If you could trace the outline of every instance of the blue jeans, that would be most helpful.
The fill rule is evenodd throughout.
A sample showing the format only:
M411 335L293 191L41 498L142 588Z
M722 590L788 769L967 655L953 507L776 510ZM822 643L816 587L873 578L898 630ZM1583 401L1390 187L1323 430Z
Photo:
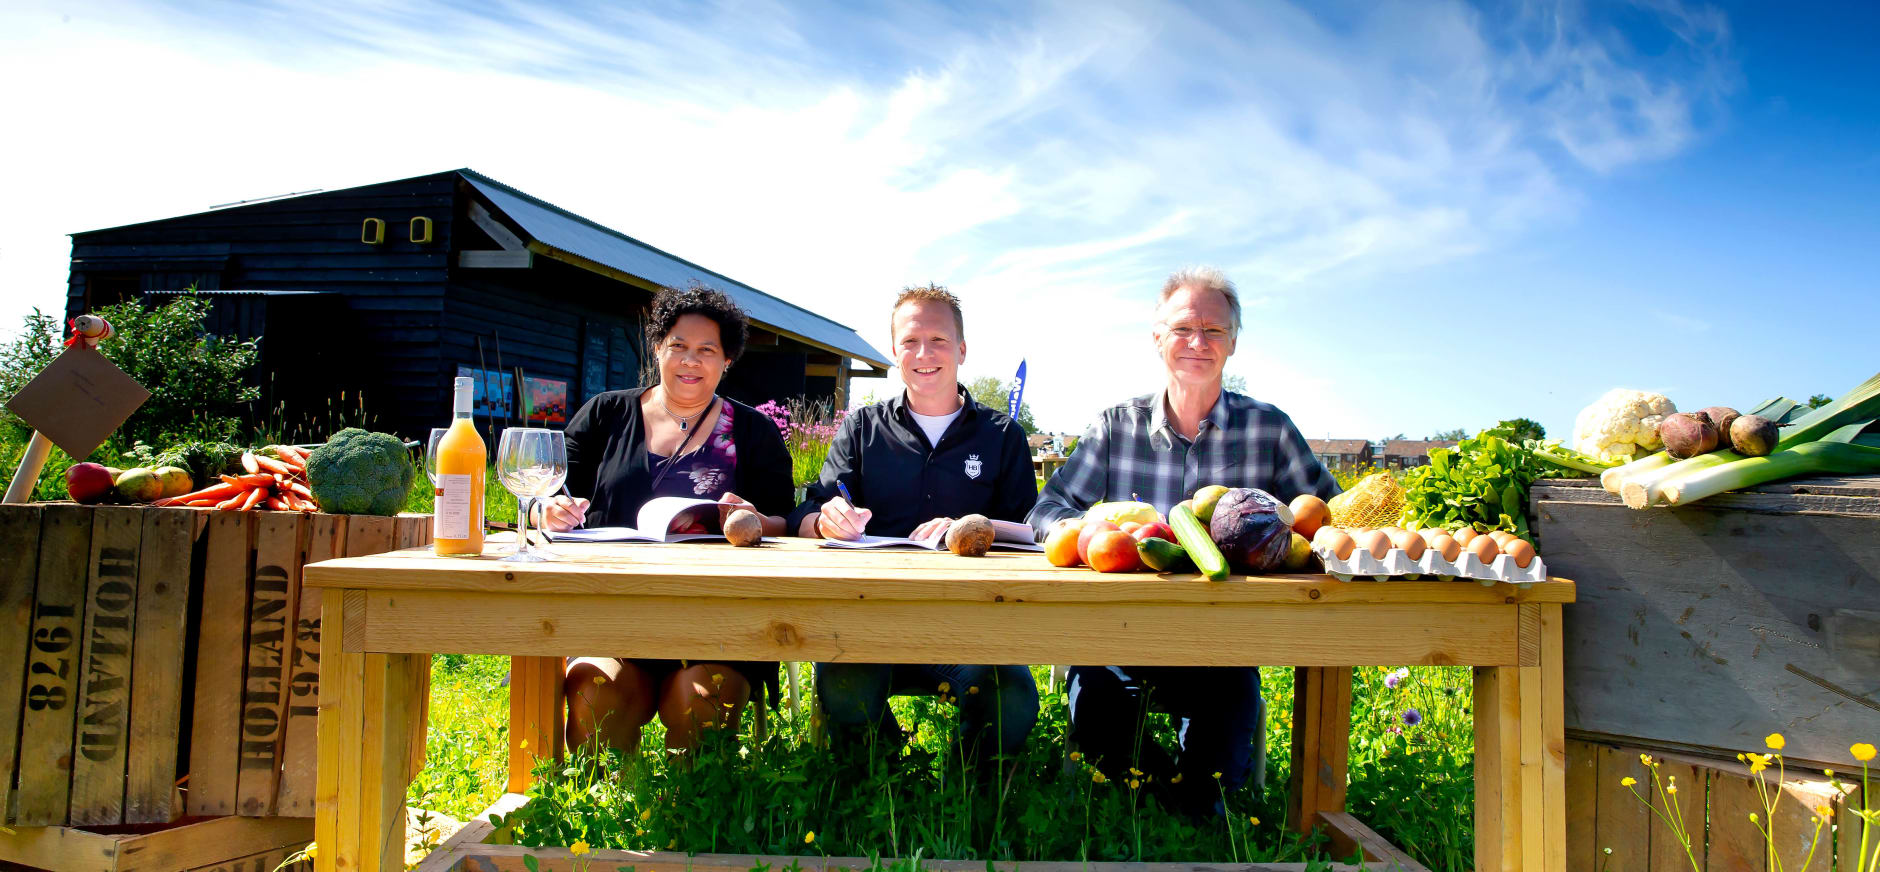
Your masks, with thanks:
M960 713L959 740L976 762L994 753L1007 756L1019 753L1040 712L1038 687L1027 666L816 663L816 691L833 740L841 744L863 740L871 728L882 744L898 749L904 740L901 729L889 710L888 699L893 694L938 694L944 682L948 696L957 698Z
M1264 779L1264 709L1257 667L1075 667L1068 671L1068 698L1072 740L1078 743L1081 753L1112 780L1127 782L1131 766L1153 778L1147 784L1177 809L1193 814L1217 813L1223 791L1237 790L1251 777L1258 783ZM1142 741L1144 715L1151 710L1172 714L1178 731L1179 755L1174 757L1156 741Z

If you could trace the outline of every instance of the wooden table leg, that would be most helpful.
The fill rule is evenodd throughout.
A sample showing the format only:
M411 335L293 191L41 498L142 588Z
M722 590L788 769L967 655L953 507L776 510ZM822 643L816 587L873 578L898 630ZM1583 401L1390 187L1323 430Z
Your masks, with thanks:
M563 659L558 657L531 657L511 656L510 696L509 757L507 793L524 793L531 783L534 758L550 756L558 761L562 756L564 740L564 682Z
M1297 831L1309 832L1317 825L1319 812L1341 812L1345 811L1353 676L1352 667L1303 667L1295 669L1294 707L1292 741L1292 770L1289 780L1289 817Z
M403 868L404 797L410 778L411 719L422 709L412 659L424 655L360 653L343 649L350 625L364 620L364 596L332 589L323 591L322 637L333 642L321 656L315 815L316 867L321 872L394 872Z
M1476 869L1517 869L1565 872L1565 756L1561 613L1558 603L1521 606L1521 665L1510 667L1478 667L1475 672Z

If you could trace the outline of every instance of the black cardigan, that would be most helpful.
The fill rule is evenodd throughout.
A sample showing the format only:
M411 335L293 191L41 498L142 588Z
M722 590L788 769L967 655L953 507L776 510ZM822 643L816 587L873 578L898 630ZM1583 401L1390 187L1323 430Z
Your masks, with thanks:
M648 388L599 393L587 401L570 420L565 429L568 464L567 486L573 495L590 499L586 527L635 526L639 509L651 496L652 478L639 400ZM732 438L738 455L730 490L754 505L763 515L788 515L793 506L792 463L778 427L772 419L748 405L724 398L733 410Z

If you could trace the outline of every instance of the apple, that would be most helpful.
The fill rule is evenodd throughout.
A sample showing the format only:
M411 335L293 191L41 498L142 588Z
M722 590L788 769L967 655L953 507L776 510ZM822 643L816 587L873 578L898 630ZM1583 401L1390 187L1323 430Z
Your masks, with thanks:
M1096 521L1086 520L1078 536L1078 555L1081 562L1089 564L1089 548L1091 540L1100 533L1109 532L1121 532L1117 525L1108 521Z
M101 501L112 492L114 484L113 478L105 466L95 463L86 462L76 464L67 470L67 490L71 499L80 503L95 503Z
M1176 541L1174 531L1166 524L1161 522L1139 525L1134 531L1125 529L1135 540L1140 541L1151 538L1159 538L1172 543Z

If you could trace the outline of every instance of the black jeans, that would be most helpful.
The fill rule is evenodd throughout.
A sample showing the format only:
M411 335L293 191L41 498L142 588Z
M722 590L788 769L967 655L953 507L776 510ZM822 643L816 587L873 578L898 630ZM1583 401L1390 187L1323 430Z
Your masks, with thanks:
M1264 780L1264 706L1257 667L1076 667L1068 670L1068 692L1071 735L1083 755L1114 781L1127 782L1132 767L1145 774L1149 787L1180 810L1198 814L1218 811L1223 792L1237 790L1250 778ZM1144 741L1144 715L1153 710L1173 715L1178 732L1179 754L1173 757L1157 741Z
M957 697L960 712L959 741L977 761L991 754L1014 755L1020 751L1040 712L1037 684L1026 666L819 663L815 665L818 699L831 729L831 738L839 743L859 740L872 727L887 746L899 748L903 740L900 728L888 708L888 698L895 694L937 694L945 683L947 696Z

